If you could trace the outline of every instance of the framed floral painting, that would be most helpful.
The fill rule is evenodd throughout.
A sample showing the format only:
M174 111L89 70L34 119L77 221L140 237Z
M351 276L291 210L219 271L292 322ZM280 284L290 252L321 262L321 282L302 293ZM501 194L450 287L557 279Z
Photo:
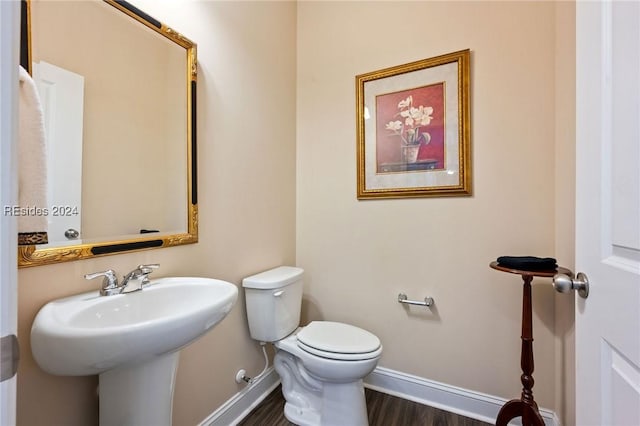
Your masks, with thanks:
M469 98L470 50L456 52L356 76L357 116L357 177L358 199L446 196L460 196L471 195L470 121Z

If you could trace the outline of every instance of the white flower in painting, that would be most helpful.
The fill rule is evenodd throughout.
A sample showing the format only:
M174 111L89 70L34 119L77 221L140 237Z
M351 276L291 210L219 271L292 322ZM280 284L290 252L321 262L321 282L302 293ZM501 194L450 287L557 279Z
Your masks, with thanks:
M406 98L406 99L399 102L398 105L398 109L401 109L409 107L412 103L412 97L411 95Z
M415 120L419 121L419 125L423 125L424 126L429 125L432 119L433 109L432 107L424 107L424 109L421 105L420 110L420 118Z
M402 128L402 123L403 122L395 120L397 121L392 121L388 123L387 122L386 129L391 130L397 132L401 130Z
M405 118L405 125L409 127L413 127L414 123L414 119L410 116L407 116L406 120Z
M413 98L411 94L405 99L401 100L398 104L399 112L395 115L403 118L404 122L399 120L391 121L386 124L386 129L401 137L403 144L408 145L417 145L421 143L428 144L431 138L429 132L420 132L420 127L429 125L433 117L432 115L434 111L433 107L421 105L417 107L413 107Z

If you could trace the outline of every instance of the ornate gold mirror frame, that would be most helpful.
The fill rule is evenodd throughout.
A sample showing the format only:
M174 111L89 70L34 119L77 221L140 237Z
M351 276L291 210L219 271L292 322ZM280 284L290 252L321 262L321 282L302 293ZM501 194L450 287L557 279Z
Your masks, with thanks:
M186 78L187 84L187 179L187 232L178 234L162 235L141 234L145 237L135 237L124 239L47 248L40 248L34 245L18 245L18 267L29 267L83 259L98 256L155 248L168 247L198 242L197 170L196 145L196 93L197 69L196 44L174 30L125 1L119 0L102 0L105 2L185 49L187 60ZM22 0L22 13L21 48L20 61L22 66L31 73L31 37L30 0Z

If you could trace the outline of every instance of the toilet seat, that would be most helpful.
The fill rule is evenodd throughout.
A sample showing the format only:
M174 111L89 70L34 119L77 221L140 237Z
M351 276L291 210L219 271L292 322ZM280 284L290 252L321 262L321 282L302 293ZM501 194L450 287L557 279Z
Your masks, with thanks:
M351 325L337 322L321 321L314 321L300 330L296 335L298 347L303 350L314 355L329 359L350 361L363 360L374 358L380 355L382 351L382 347L379 339L373 334L367 331Z

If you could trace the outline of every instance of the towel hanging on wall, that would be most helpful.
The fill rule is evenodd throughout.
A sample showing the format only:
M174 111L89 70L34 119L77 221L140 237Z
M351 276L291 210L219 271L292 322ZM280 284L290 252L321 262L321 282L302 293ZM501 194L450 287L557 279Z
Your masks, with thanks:
M29 73L21 66L19 72L19 110L18 149L18 206L15 206L12 215L18 216L18 245L46 244L48 240L47 230L48 226L47 179L47 157L42 107L35 84Z

